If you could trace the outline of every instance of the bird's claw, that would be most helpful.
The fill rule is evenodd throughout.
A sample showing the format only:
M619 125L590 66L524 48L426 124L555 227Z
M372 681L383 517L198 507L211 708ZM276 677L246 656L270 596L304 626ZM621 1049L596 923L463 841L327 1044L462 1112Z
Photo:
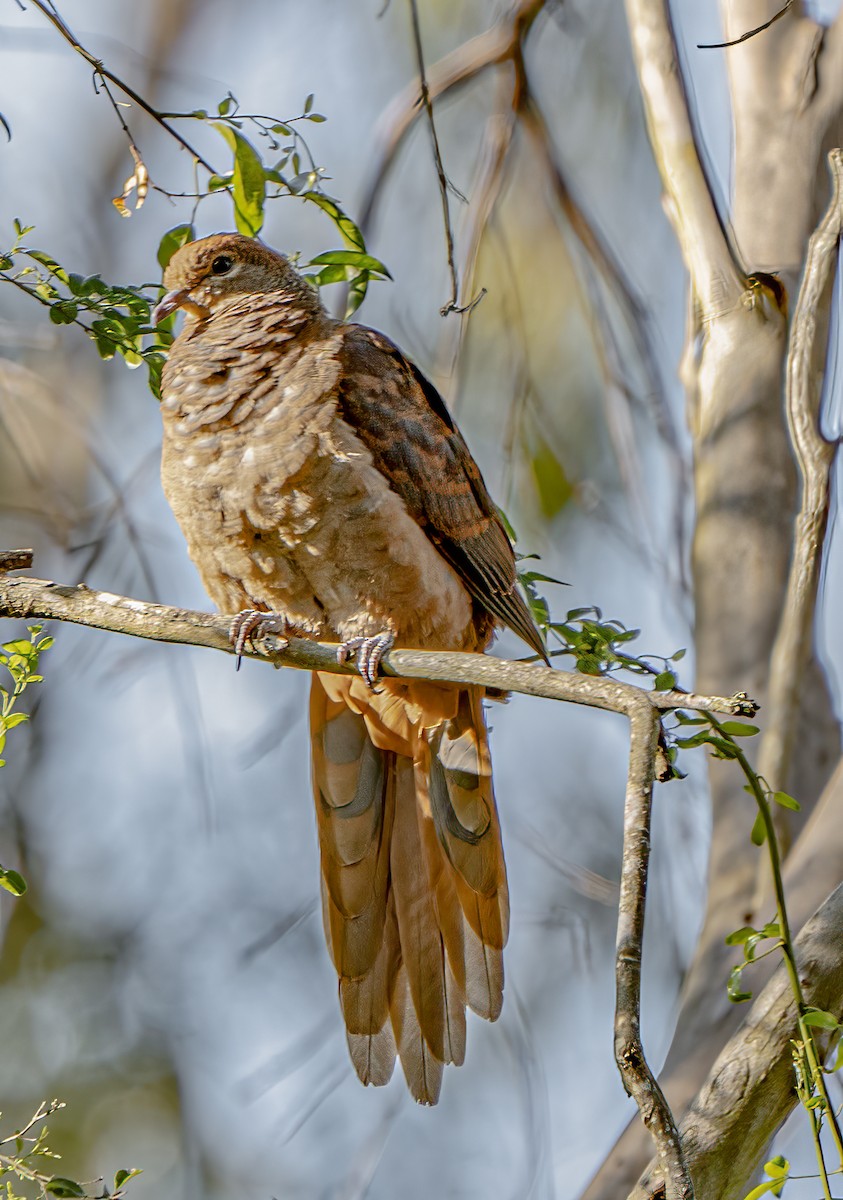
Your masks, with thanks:
M371 690L375 691L375 683L383 656L394 646L394 634L387 632L367 637L354 637L343 642L337 649L337 661L341 664L346 663L350 656L354 655L361 675Z
M240 612L233 618L229 630L229 637L236 656L236 670L240 669L242 655L248 643L255 649L260 649L256 642L262 641L268 637L272 637L273 643L269 649L276 651L284 649L289 643L288 633L290 629L290 623L282 613L247 609Z

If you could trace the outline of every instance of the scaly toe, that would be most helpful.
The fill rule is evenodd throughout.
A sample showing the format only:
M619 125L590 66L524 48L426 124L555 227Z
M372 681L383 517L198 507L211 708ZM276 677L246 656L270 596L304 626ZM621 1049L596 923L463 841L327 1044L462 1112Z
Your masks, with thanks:
M247 644L258 650L256 642L271 634L277 639L273 649L283 649L288 643L287 633L289 629L289 623L284 614L257 610L243 610L234 617L230 625L229 636L233 648L237 656L236 669L240 670L241 658Z
M352 654L356 655L357 665L360 673L370 689L375 690L375 684L383 657L394 645L394 634L387 632L367 637L357 637L346 640L337 648L337 661L344 664Z

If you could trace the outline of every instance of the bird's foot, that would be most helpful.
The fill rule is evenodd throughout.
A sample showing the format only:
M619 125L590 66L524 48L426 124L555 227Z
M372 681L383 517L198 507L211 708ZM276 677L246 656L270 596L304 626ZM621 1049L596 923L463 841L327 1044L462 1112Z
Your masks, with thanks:
M341 664L346 663L350 656L354 655L361 675L371 690L375 690L375 683L383 656L394 646L394 634L386 632L366 637L361 636L347 639L337 649L337 661Z
M253 649L271 653L283 650L289 643L289 634L293 627L283 613L247 609L240 612L233 618L229 630L229 637L233 648L237 656L236 669L240 669L242 655L247 645L251 645Z

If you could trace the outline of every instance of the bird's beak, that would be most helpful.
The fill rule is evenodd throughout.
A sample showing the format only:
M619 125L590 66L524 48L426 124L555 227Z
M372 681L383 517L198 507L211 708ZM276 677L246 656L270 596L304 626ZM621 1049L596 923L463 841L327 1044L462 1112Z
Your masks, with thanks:
M151 321L153 325L158 325L170 315L185 304L189 297L189 289L179 289L167 292L151 313Z

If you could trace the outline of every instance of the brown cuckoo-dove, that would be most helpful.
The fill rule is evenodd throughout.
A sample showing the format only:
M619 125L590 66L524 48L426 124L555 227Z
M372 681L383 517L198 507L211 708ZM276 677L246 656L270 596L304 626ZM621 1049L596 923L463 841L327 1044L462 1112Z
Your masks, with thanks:
M437 391L389 339L374 330L330 318L313 287L281 256L259 242L236 234L220 234L184 246L168 264L158 319L180 307L187 317L163 371L163 486L211 599L222 612L236 613L232 636L240 648L267 630L342 643L341 655L356 653L361 676L313 674L310 705L312 775L320 849L324 929L335 968L351 1057L363 1083L386 1084L398 1054L411 1092L423 1104L437 1101L445 1063L464 1061L466 1005L492 1021L502 1011L503 951L508 929L508 891L480 688L389 679L371 683L387 646L479 651L488 647L495 624L508 625L544 658L544 643L517 588L511 545L473 458Z

